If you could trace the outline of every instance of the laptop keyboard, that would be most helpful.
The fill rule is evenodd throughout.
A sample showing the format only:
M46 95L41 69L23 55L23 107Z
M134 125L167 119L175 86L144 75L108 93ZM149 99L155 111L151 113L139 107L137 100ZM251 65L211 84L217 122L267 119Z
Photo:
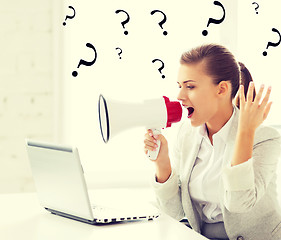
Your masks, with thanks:
M101 206L94 205L92 206L93 210L101 212L107 210L105 208Z
M93 205L95 206L92 206L93 210L93 214L96 216L101 217L111 218L112 217L117 218L124 217L125 214L123 210L121 209L115 209L110 207L106 207L97 205Z
M131 220L151 219L157 217L156 215L149 216L137 214L128 210L124 209L116 209L108 207L106 207L98 205L94 205L93 207L92 205L93 210L93 214L95 218L97 218L99 222L109 222L122 221L127 220L125 221Z

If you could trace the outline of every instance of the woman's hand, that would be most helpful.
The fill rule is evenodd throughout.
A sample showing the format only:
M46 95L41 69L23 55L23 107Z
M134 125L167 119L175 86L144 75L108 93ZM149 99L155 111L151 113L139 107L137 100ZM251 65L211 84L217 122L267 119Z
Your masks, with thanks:
M251 81L247 94L247 102L244 94L244 89L242 85L240 87L239 94L240 106L240 110L238 130L236 137L236 141L234 153L233 158L231 162L231 167L245 162L252 158L255 131L258 126L265 120L269 113L272 102L268 102L271 91L271 87L269 87L263 99L262 98L262 94L264 89L264 85L262 85L253 102L254 85Z
M268 102L271 91L271 87L268 88L266 93L263 99L262 98L262 94L264 89L264 85L261 85L261 86L258 93L253 102L254 83L250 81L250 85L248 89L247 96L247 101L245 98L243 85L240 86L239 94L240 102L240 106L239 127L239 131L247 131L254 134L254 133L256 129L267 117L271 107L272 103L273 102Z
M166 181L169 177L171 173L171 166L168 151L168 143L164 136L161 134L154 136L152 130L148 129L145 135L144 145L145 143L144 150L146 155L148 151L155 151L155 150L157 146L157 140L160 140L161 143L158 155L156 160L150 160L154 162L155 162L156 168L156 177L158 182L162 183Z

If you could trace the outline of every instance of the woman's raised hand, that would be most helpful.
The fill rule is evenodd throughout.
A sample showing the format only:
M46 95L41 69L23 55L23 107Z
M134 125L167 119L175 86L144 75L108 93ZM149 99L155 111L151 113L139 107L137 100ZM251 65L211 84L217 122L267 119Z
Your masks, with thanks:
M247 99L245 98L243 85L240 85L239 93L240 103L239 129L241 131L250 131L254 133L256 129L267 117L271 107L272 103L273 102L269 102L270 92L271 94L271 87L268 87L267 91L263 99L262 98L262 94L264 90L264 85L262 84L254 100L253 101L254 84L255 83L251 82L250 83L247 94Z

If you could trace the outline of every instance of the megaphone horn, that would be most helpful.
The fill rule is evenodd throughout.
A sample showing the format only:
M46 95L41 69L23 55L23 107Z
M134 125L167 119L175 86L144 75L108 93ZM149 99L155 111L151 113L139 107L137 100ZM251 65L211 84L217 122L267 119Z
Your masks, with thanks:
M181 120L182 112L182 108L179 102L176 101L172 102L166 97L164 96L160 98L156 99L145 100L143 103L131 103L115 101L111 100L107 100L100 94L98 105L99 120L101 133L103 140L106 143L114 136L118 133L126 129L138 126L144 126L148 129L156 130L161 131L161 128L170 127L172 123L177 122ZM157 157L158 153L156 150L157 154L153 153ZM160 147L160 144L157 145Z

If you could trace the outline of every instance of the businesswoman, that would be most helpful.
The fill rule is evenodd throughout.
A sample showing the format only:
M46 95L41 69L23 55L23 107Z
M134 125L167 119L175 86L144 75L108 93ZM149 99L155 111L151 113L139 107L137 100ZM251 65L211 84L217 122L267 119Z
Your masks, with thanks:
M145 152L155 150L157 138L162 142L158 157L155 161L156 175L153 185L155 190L159 207L168 214L178 220L187 219L190 227L210 239L251 240L281 240L281 214L276 191L276 170L281 147L281 137L275 129L262 125L270 110L272 102L269 102L271 87L266 88L262 85L256 93L251 76L248 70L242 63L238 63L233 56L225 47L214 44L200 46L182 54L180 64L177 83L180 89L178 99L188 111L189 115L180 125L172 155L169 155L167 139L162 135L154 136L149 129L145 135Z

